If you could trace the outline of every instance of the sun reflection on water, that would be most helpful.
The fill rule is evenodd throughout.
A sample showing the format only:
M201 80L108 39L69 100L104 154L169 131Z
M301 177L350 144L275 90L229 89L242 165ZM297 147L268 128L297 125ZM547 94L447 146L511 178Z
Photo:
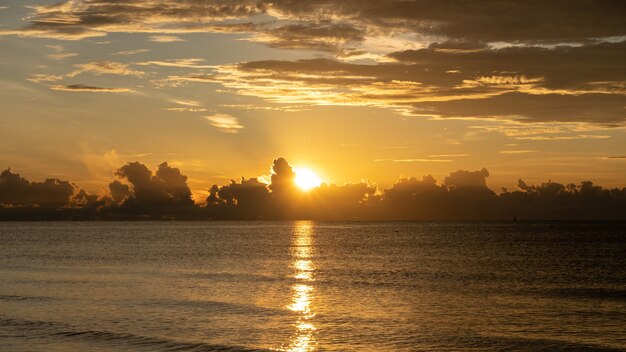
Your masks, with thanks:
M297 281L292 286L292 299L291 304L286 308L298 313L298 320L295 325L296 331L290 342L287 351L298 352L317 351L317 347L315 339L315 327L311 320L315 315L311 309L312 299L314 296L314 288L311 283L315 280L314 275L315 267L312 259L313 251L312 242L313 226L312 222L302 221L295 224L292 255L293 261L292 265L295 271L294 277Z

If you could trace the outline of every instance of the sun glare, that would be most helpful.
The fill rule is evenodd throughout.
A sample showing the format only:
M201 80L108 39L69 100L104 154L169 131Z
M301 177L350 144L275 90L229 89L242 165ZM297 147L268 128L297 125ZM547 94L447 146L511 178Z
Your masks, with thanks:
M309 169L305 168L293 168L296 175L295 179L295 183L301 190L307 191L318 186L322 184L322 180L316 173Z

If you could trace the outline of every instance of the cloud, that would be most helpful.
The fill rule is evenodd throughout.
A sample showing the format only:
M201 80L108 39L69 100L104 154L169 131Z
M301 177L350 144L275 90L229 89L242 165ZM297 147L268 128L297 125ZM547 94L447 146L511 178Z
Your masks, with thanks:
M609 130L621 130L626 127L622 126L619 127L611 125L606 126L590 123L560 122L562 123L544 122L535 122L531 124L525 122L509 120L497 124L468 126L474 130L487 133L494 132L519 140L531 140L548 141L584 139L605 139L612 137L609 135L596 133L605 133ZM505 146L518 146L513 143Z
M451 162L454 160L448 159L441 159L421 158L413 158L409 159L375 159L372 161L377 162L385 162L404 163L421 162L425 162L444 163Z
M271 102L296 106L295 111L313 105L369 106L389 108L405 115L445 118L516 118L530 122L552 120L622 123L626 78L611 73L619 72L624 53L618 40L609 41L596 39L624 36L619 4L599 5L592 1L566 2L486 3L478 6L462 3L443 3L436 1L325 1L303 4L287 1L179 1L155 5L143 0L126 7L110 0L92 1L67 1L52 5L33 6L25 28L0 30L4 35L40 36L61 39L79 39L119 32L138 33L155 33L149 39L158 42L181 41L172 34L200 32L234 32L246 34L245 39L284 49L301 49L323 51L347 61L366 59L385 61L395 60L398 64L343 67L339 72L300 73L276 67L274 72L262 68L252 71L253 65L221 66L219 78L208 75L181 75L153 81L156 86L176 87L195 82L220 83L240 94L262 97ZM196 59L146 61L138 64L185 68L214 68ZM580 101L583 109L568 109L569 103L550 99L560 95L573 95L571 101ZM545 107L542 113L521 109L529 100ZM513 92L522 92L511 105L496 97ZM472 114L484 105L496 107L492 114ZM606 94L611 98L584 99L592 94ZM462 102L464 108L448 107L449 101ZM606 44L618 45L612 53L601 48ZM370 79L357 80L352 71L365 71L359 75ZM607 114L601 109L609 99ZM594 17L604 19L599 24ZM576 45L561 45L568 42Z
M197 107L202 105L201 104L201 103L197 101L189 100L173 99L172 102L180 105Z
M608 156L607 159L626 159L626 155L622 156Z
M64 40L81 40L87 38L100 37L107 36L106 32L93 31L85 28L74 27L60 28L54 25L36 25L36 24L20 29L0 29L0 36L15 35L19 37L34 38L42 38Z
M307 109L302 107L296 106L281 105L277 106L258 105L246 104L222 104L220 106L226 109L243 110L250 111L259 110L276 111L291 112L306 111Z
M46 82L52 82L61 80L65 78L65 76L61 75L38 74L31 74L27 80L35 83Z
M564 1L485 2L480 4L427 0L414 1L332 0L309 2L251 0L205 1L185 0L155 4L146 0L135 1L132 6L122 6L114 0L69 0L54 4L32 6L24 28L0 30L0 34L76 40L111 33L150 33L152 41L167 42L182 40L175 34L194 33L241 33L243 40L257 41L276 48L321 51L333 58L293 61L261 61L218 66L206 65L201 58L142 61L138 65L214 70L215 74L182 74L153 81L155 85L175 87L194 82L218 83L240 94L259 97L273 103L299 107L336 105L378 107L391 109L402 115L447 119L514 119L530 123L548 121L623 125L625 121L626 79L623 63L626 59L626 36L621 15L626 8L622 2L600 3L592 0ZM91 73L100 74L106 73L94 68ZM139 70L127 74L139 76Z
M74 84L70 85L53 85L49 86L50 89L59 91L78 92L91 92L112 93L117 93L132 92L132 90L128 88L115 88L105 87L91 86L80 84Z
M206 82L218 82L240 94L263 98L272 103L307 106L315 105L364 106L390 108L404 115L437 118L475 118L526 121L587 122L601 124L623 124L626 119L624 108L626 101L626 74L620 65L626 58L626 42L612 43L596 43L579 47L557 47L550 49L539 47L512 47L501 49L483 48L479 50L456 52L441 51L441 45L434 45L425 49L397 52L390 55L397 62L381 64L357 64L325 59L291 61L269 60L217 66L214 74L203 78ZM450 70L459 71L451 76Z
M302 49L335 52L345 55L347 54L340 49L351 43L358 43L364 40L363 31L347 23L302 23L298 24L289 24L273 28L269 28L259 34L253 35L252 40L263 43L271 47L287 49Z
M282 16L318 19L322 18L349 19L358 23L364 23L380 29L388 28L389 32L406 30L424 35L470 40L551 42L580 40L592 37L604 37L623 34L620 17L614 11L623 11L622 4L613 3L609 6L589 0L576 2L558 1L547 3L541 1L473 4L464 2L420 1L343 1L336 0L315 2L306 4L290 1L272 2L277 5L271 9L280 12ZM599 24L594 18L603 18L607 21Z
M97 76L105 74L128 76L144 76L145 72L132 69L127 65L122 63L109 61L97 61L74 65L77 69L64 75L32 74L26 79L34 83L47 82L54 82L77 76L84 73L90 73ZM60 91L89 92L112 92L116 93L123 92L131 92L132 90L128 88L111 88L85 85L83 84L73 84L65 85L59 84L49 86L50 89Z
M0 30L0 35L17 35L27 37L38 37L68 40L78 40L86 38L105 36L109 33L182 33L219 31L228 25L219 22L230 19L246 18L262 12L255 1L238 1L230 2L218 1L201 3L196 1L184 1L165 3L157 6L146 0L135 1L132 6L121 6L117 1L109 0L85 1L70 0L56 4L31 6L32 13L25 19L30 23L21 29Z
M296 175L291 165L283 158L281 157L274 160L272 165L271 172L271 182L269 188L278 195L280 196L291 193L295 190L295 179Z
M120 51L110 54L113 55L123 55L125 56L130 55L134 55L142 53L148 52L151 50L149 49L136 49L134 50Z
M172 102L176 104L182 105L185 107L174 107L166 108L165 110L169 111L180 112L203 112L207 111L207 109L202 107L200 102L191 100L187 100L173 99Z
M544 140L564 140L587 139L607 139L612 137L609 135L599 135L577 134L579 135L559 136L529 136L517 137L517 139L524 140L533 140L537 141Z
M205 108L201 108L183 107L172 107L164 109L168 111L181 112L204 112L208 110Z
M155 42L165 43L176 42L180 42L185 41L185 40L176 36L158 35L153 35L155 36L150 36L150 41Z
M288 1L218 0L202 2L191 0L162 3L155 7L149 0L134 1L132 6L119 6L118 2L111 0L84 1L70 0L56 4L32 6L32 11L26 19L29 24L21 29L4 30L4 34L47 37L61 39L77 39L104 35L117 32L170 34L195 32L246 31L255 35L251 40L263 40L267 37L273 38L269 43L284 47L328 49L319 38L325 38L328 43L351 48L384 32L388 37L412 35L415 41L443 40L476 42L543 43L579 42L595 38L623 36L623 4L616 2L605 4L590 0L540 2L542 1L473 4L463 2L421 1L331 0L303 3Z
M430 155L427 157L431 158L435 158L448 157L452 158L457 157L463 157L470 156L470 154L462 153L460 154L444 154Z
M136 63L137 65L148 66L150 65L166 67L192 68L211 68L214 66L208 65L201 65L200 63L204 62L204 59L194 58L190 58L186 59L179 59L160 61L156 60L152 61L140 62Z
M147 211L157 211L166 210L175 212L182 211L194 206L191 197L191 192L187 184L187 177L181 173L179 169L170 167L166 162L159 165L157 171L153 174L145 165L138 162L133 162L125 165L119 169L116 173L121 179L130 183L130 188L119 181L112 182L109 186L111 195L118 203L122 202L121 207L127 211L141 213Z
M115 180L109 184L109 189L111 196L113 200L116 204L121 204L129 198L132 194L130 186L126 184L124 184L118 180Z
M57 208L69 205L72 197L79 189L71 183L54 178L49 178L42 182L30 182L18 174L12 172L10 168L0 173L0 205L3 204L11 206L33 206Z
M324 51L344 60L372 59L385 61L385 53L421 47L440 42L456 43L452 48L440 48L441 52L455 53L475 51L477 46L506 47L532 45L553 48L565 43L581 46L585 44L618 40L625 35L622 15L625 6L619 2L601 3L591 0L581 0L574 3L563 0L548 2L490 2L477 4L431 0L410 1L344 0L330 0L302 3L291 1L222 0L204 1L187 0L159 3L159 7L147 0L135 0L132 6L122 6L115 0L68 0L56 4L30 6L31 12L24 20L28 23L25 27L0 30L0 35L13 35L73 40L102 36L112 33L152 33L152 41L169 42L180 39L174 34L195 33L243 33L244 39L264 43L272 47Z
M78 56L78 53L54 53L56 54L51 54L45 55L49 58L55 60L61 60L72 57Z
M110 61L96 61L94 62L88 62L88 63L73 65L78 68L78 69L67 74L66 77L74 77L80 74L85 73L90 73L96 75L109 74L127 76L141 76L145 75L145 72L132 69L127 65L122 63Z
M244 126L240 124L237 118L226 114L214 114L216 115L205 116L204 118L208 120L211 124L213 126L222 132L227 133L238 133L240 129L244 129Z
M538 152L535 150L504 150L499 152L502 154L522 154L533 153Z
M46 45L46 47L54 51L54 53L45 55L49 58L55 60L62 60L67 58L74 57L78 55L78 53L69 53L65 52L65 47L61 45Z

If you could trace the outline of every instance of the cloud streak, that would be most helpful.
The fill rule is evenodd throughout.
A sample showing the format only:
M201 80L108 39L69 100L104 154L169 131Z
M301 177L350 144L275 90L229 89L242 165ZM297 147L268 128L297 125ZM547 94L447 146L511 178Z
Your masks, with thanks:
M204 61L204 59L194 58L189 58L187 59L178 59L163 61L158 60L141 62L136 63L137 65L146 66L159 66L166 67L187 68L211 68L214 66L208 65L204 65L200 64Z
M155 42L163 43L180 42L184 42L185 40L181 38L175 36L157 35L153 35L155 36L150 36L150 41Z
M58 91L73 92L84 92L107 93L123 93L132 92L132 90L128 88L118 88L106 87L92 86L81 84L73 84L69 85L53 85L49 86L50 89Z

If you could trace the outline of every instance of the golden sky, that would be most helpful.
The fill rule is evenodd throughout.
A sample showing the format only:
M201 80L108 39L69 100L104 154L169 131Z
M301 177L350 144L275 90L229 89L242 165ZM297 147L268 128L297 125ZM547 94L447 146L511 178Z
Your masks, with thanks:
M154 167L164 161L183 170L194 193L201 194L213 184L225 184L232 178L268 175L272 159L282 155L294 166L312 168L326 181L339 184L367 179L384 188L402 176L431 174L440 180L451 171L489 169L489 186L494 190L515 185L519 177L530 182L591 180L607 187L626 184L626 31L624 2L570 1L476 2L347 0L301 1L163 1L145 0L4 1L0 2L0 165L10 166L31 180L55 177L71 180L92 193L104 190L120 166L134 160Z

